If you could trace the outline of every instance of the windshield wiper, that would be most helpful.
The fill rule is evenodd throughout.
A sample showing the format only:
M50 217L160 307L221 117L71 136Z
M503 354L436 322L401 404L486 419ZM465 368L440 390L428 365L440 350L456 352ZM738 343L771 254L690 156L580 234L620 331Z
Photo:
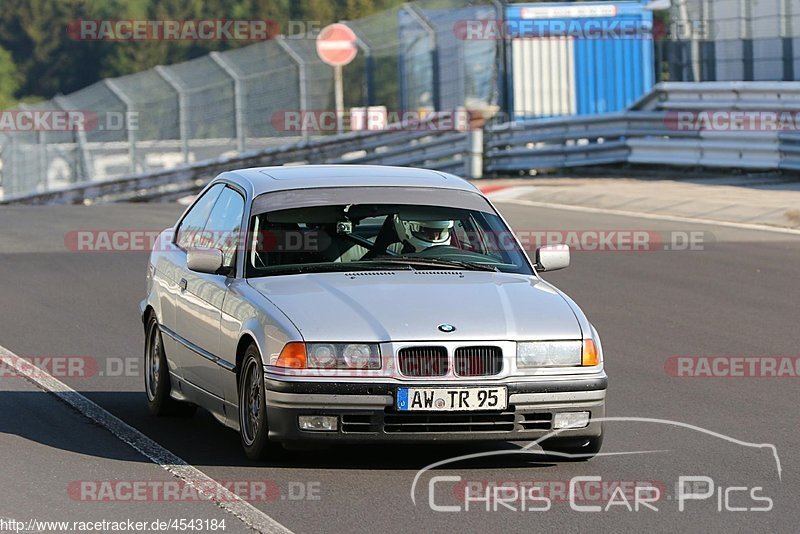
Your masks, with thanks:
M313 273L326 272L348 272L362 270L384 270L388 269L399 270L412 270L411 266L391 263L388 267L378 263L359 261L357 262L344 262L336 263L332 262L324 263L297 264L285 265L278 265L267 267L260 276Z
M419 258L407 256L397 256L389 257L381 256L368 261L377 263L381 263L401 265L408 265L414 267L446 268L472 270L498 272L499 270L496 266L480 263L455 260L448 260L436 258Z

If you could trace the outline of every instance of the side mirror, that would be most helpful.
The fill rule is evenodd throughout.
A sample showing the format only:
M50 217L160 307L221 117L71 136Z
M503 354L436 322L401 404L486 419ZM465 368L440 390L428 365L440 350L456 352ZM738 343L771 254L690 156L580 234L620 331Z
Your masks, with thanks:
M560 245L548 245L537 248L536 253L536 270L542 272L548 272L563 269L569 266L570 262L570 250L568 245L558 244Z
M222 274L224 258L221 250L214 248L207 248L193 247L188 249L187 254L187 266L189 270L201 273L212 274Z

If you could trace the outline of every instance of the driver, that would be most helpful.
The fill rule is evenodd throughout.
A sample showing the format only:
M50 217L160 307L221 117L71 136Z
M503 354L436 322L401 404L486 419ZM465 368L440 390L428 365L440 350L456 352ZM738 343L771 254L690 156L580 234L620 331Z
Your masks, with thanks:
M404 220L398 215L394 215L394 227L400 242L388 247L395 252L403 253L420 252L434 246L449 245L451 241L451 230L454 226L454 221L450 220L428 221Z

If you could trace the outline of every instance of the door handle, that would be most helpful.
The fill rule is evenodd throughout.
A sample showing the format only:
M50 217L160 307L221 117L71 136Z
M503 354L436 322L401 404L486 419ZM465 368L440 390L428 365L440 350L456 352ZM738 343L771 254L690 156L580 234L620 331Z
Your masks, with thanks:
M188 284L187 280L184 278L183 277L180 281L179 285L181 292L186 291Z

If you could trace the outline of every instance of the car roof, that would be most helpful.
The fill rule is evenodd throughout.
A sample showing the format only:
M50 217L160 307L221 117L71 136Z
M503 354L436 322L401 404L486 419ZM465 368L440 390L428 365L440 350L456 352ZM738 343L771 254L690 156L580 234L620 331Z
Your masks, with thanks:
M377 186L422 187L465 190L475 192L477 188L465 180L454 175L438 171L416 168L373 165L291 165L289 166L257 167L228 171L220 176L237 182L251 190L254 197L264 193L296 189L331 187L366 187Z

